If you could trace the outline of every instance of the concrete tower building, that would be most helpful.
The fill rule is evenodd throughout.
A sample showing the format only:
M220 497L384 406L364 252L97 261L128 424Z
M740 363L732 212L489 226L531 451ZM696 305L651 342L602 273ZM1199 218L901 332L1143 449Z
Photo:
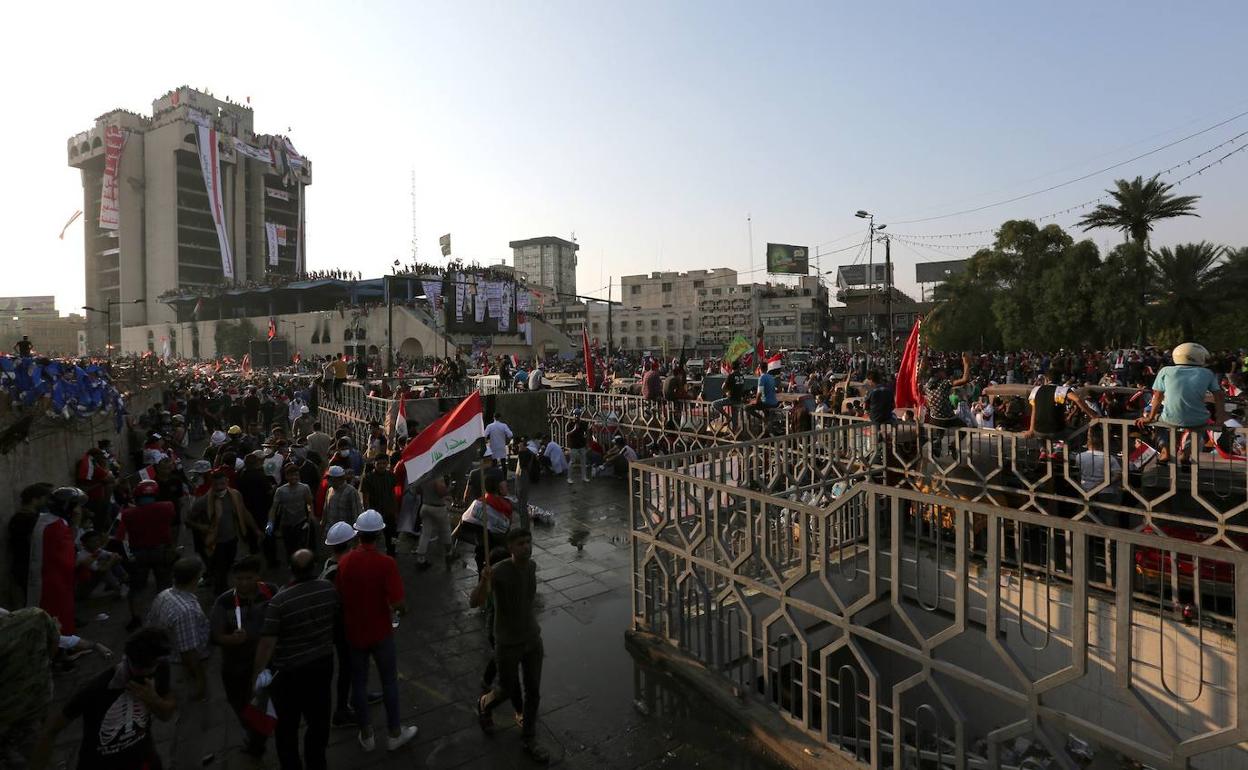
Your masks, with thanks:
M252 108L183 86L155 99L150 117L116 109L97 118L93 127L67 141L68 165L80 170L83 186L84 251L87 304L101 312L89 314L88 347L102 351L107 336L116 344L121 338L120 327L173 321L175 315L161 300L164 295L198 286L236 285L265 280L267 273L292 275L305 270L306 234L303 192L311 180L311 164L283 137L255 133ZM105 318L112 320L111 334L105 330ZM215 183L216 195L209 195L209 183Z
M558 237L548 236L523 240L512 241L508 244L513 250L513 264L516 271L527 276L528 283L541 286L552 287L559 296L576 295L576 272L578 244Z

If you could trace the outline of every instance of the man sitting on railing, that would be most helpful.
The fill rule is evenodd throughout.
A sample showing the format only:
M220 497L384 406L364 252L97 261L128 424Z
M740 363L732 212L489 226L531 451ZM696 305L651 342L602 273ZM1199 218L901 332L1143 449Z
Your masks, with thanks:
M742 402L744 395L744 379L740 369L740 359L733 362L731 370L726 376L721 385L721 397L713 401L711 406L720 419L729 422L732 429L736 429L736 406ZM729 411L725 412L725 407L730 407Z
M1172 354L1175 365L1161 368L1153 384L1153 394L1148 414L1139 418L1136 424L1142 427L1158 422L1171 433L1179 429L1190 446L1191 460L1195 461L1201 445L1201 438L1209 420L1209 413L1204 401L1206 393L1212 393L1214 400L1214 421L1217 426L1225 423L1225 395L1215 374L1204 366L1209 352L1201 345L1194 343L1183 343L1175 348ZM1166 461L1168 457L1169 441L1162 446L1160 461ZM1182 444L1180 444L1180 459L1182 459Z
M772 372L777 372L784 366L778 355L768 361L766 371L759 376L755 396L752 402L744 407L749 411L764 411L777 408L779 404L776 379Z

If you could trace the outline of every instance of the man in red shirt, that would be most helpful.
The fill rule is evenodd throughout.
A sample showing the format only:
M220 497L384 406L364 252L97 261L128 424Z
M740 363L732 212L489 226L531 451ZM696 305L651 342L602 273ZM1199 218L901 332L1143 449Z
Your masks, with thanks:
M376 662L381 683L389 733L387 748L392 752L410 741L417 733L417 726L401 727L397 677L397 659L392 619L405 612L404 591L396 560L377 549L377 542L386 527L380 512L370 509L359 514L353 528L359 533L359 546L340 558L336 581L350 653L352 672L352 700L359 727L358 741L365 752L375 749L375 741L368 704L367 685L370 658Z
M157 500L161 488L156 480L143 480L134 489L135 505L124 509L120 512L117 538L128 543L132 556L129 564L130 580L128 601L131 617L126 630L133 631L140 626L145 613L140 601L145 590L149 574L154 575L157 593L172 585L173 541L172 528L177 515L173 502Z

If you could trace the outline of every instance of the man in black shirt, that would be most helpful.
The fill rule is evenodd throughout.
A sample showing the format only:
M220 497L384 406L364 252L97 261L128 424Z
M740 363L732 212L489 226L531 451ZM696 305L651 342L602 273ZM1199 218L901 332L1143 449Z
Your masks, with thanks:
M21 339L15 344L14 348L19 358L31 357L33 350L33 343L29 341L28 336L23 335Z
M1042 375L1041 384L1032 389L1028 400L1031 407L1031 417L1029 429L1024 435L1029 438L1037 436L1054 440L1062 440L1067 436L1066 409L1068 404L1073 403L1091 419L1097 419L1100 415L1090 408L1074 389L1053 384L1047 375Z
M470 607L481 607L492 593L494 609L494 634L498 673L500 686L482 696L478 703L478 720L486 734L494 732L492 710L521 692L523 701L522 744L525 754L534 761L543 764L549 762L549 754L536 740L537 715L540 702L540 683L544 649L535 610L536 584L536 569L532 559L532 534L527 529L511 529L507 535L507 547L511 557L494 566L486 565L482 568L480 581L470 596ZM521 690L521 670L523 674L523 686Z
M177 703L171 691L169 664L163 660L172 650L168 636L163 629L148 627L135 632L126 642L124 659L115 667L106 669L90 680L66 703L62 711L53 715L44 729L33 759L34 767L46 766L56 735L70 722L79 717L83 719L82 740L78 755L78 769L83 770L159 770L161 763L151 736L151 715L166 722L174 715Z

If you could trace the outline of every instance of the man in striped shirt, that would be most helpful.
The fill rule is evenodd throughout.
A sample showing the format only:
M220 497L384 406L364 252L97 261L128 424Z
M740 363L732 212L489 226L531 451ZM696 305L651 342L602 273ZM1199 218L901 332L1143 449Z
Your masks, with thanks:
M292 581L270 599L256 654L255 673L258 682L263 682L269 668L273 669L270 690L277 717L275 741L281 767L323 770L327 767L326 750L329 739L334 646L333 627L340 610L338 595L333 584L319 578L314 553L302 548L291 556ZM307 724L302 761L299 749L300 722Z

